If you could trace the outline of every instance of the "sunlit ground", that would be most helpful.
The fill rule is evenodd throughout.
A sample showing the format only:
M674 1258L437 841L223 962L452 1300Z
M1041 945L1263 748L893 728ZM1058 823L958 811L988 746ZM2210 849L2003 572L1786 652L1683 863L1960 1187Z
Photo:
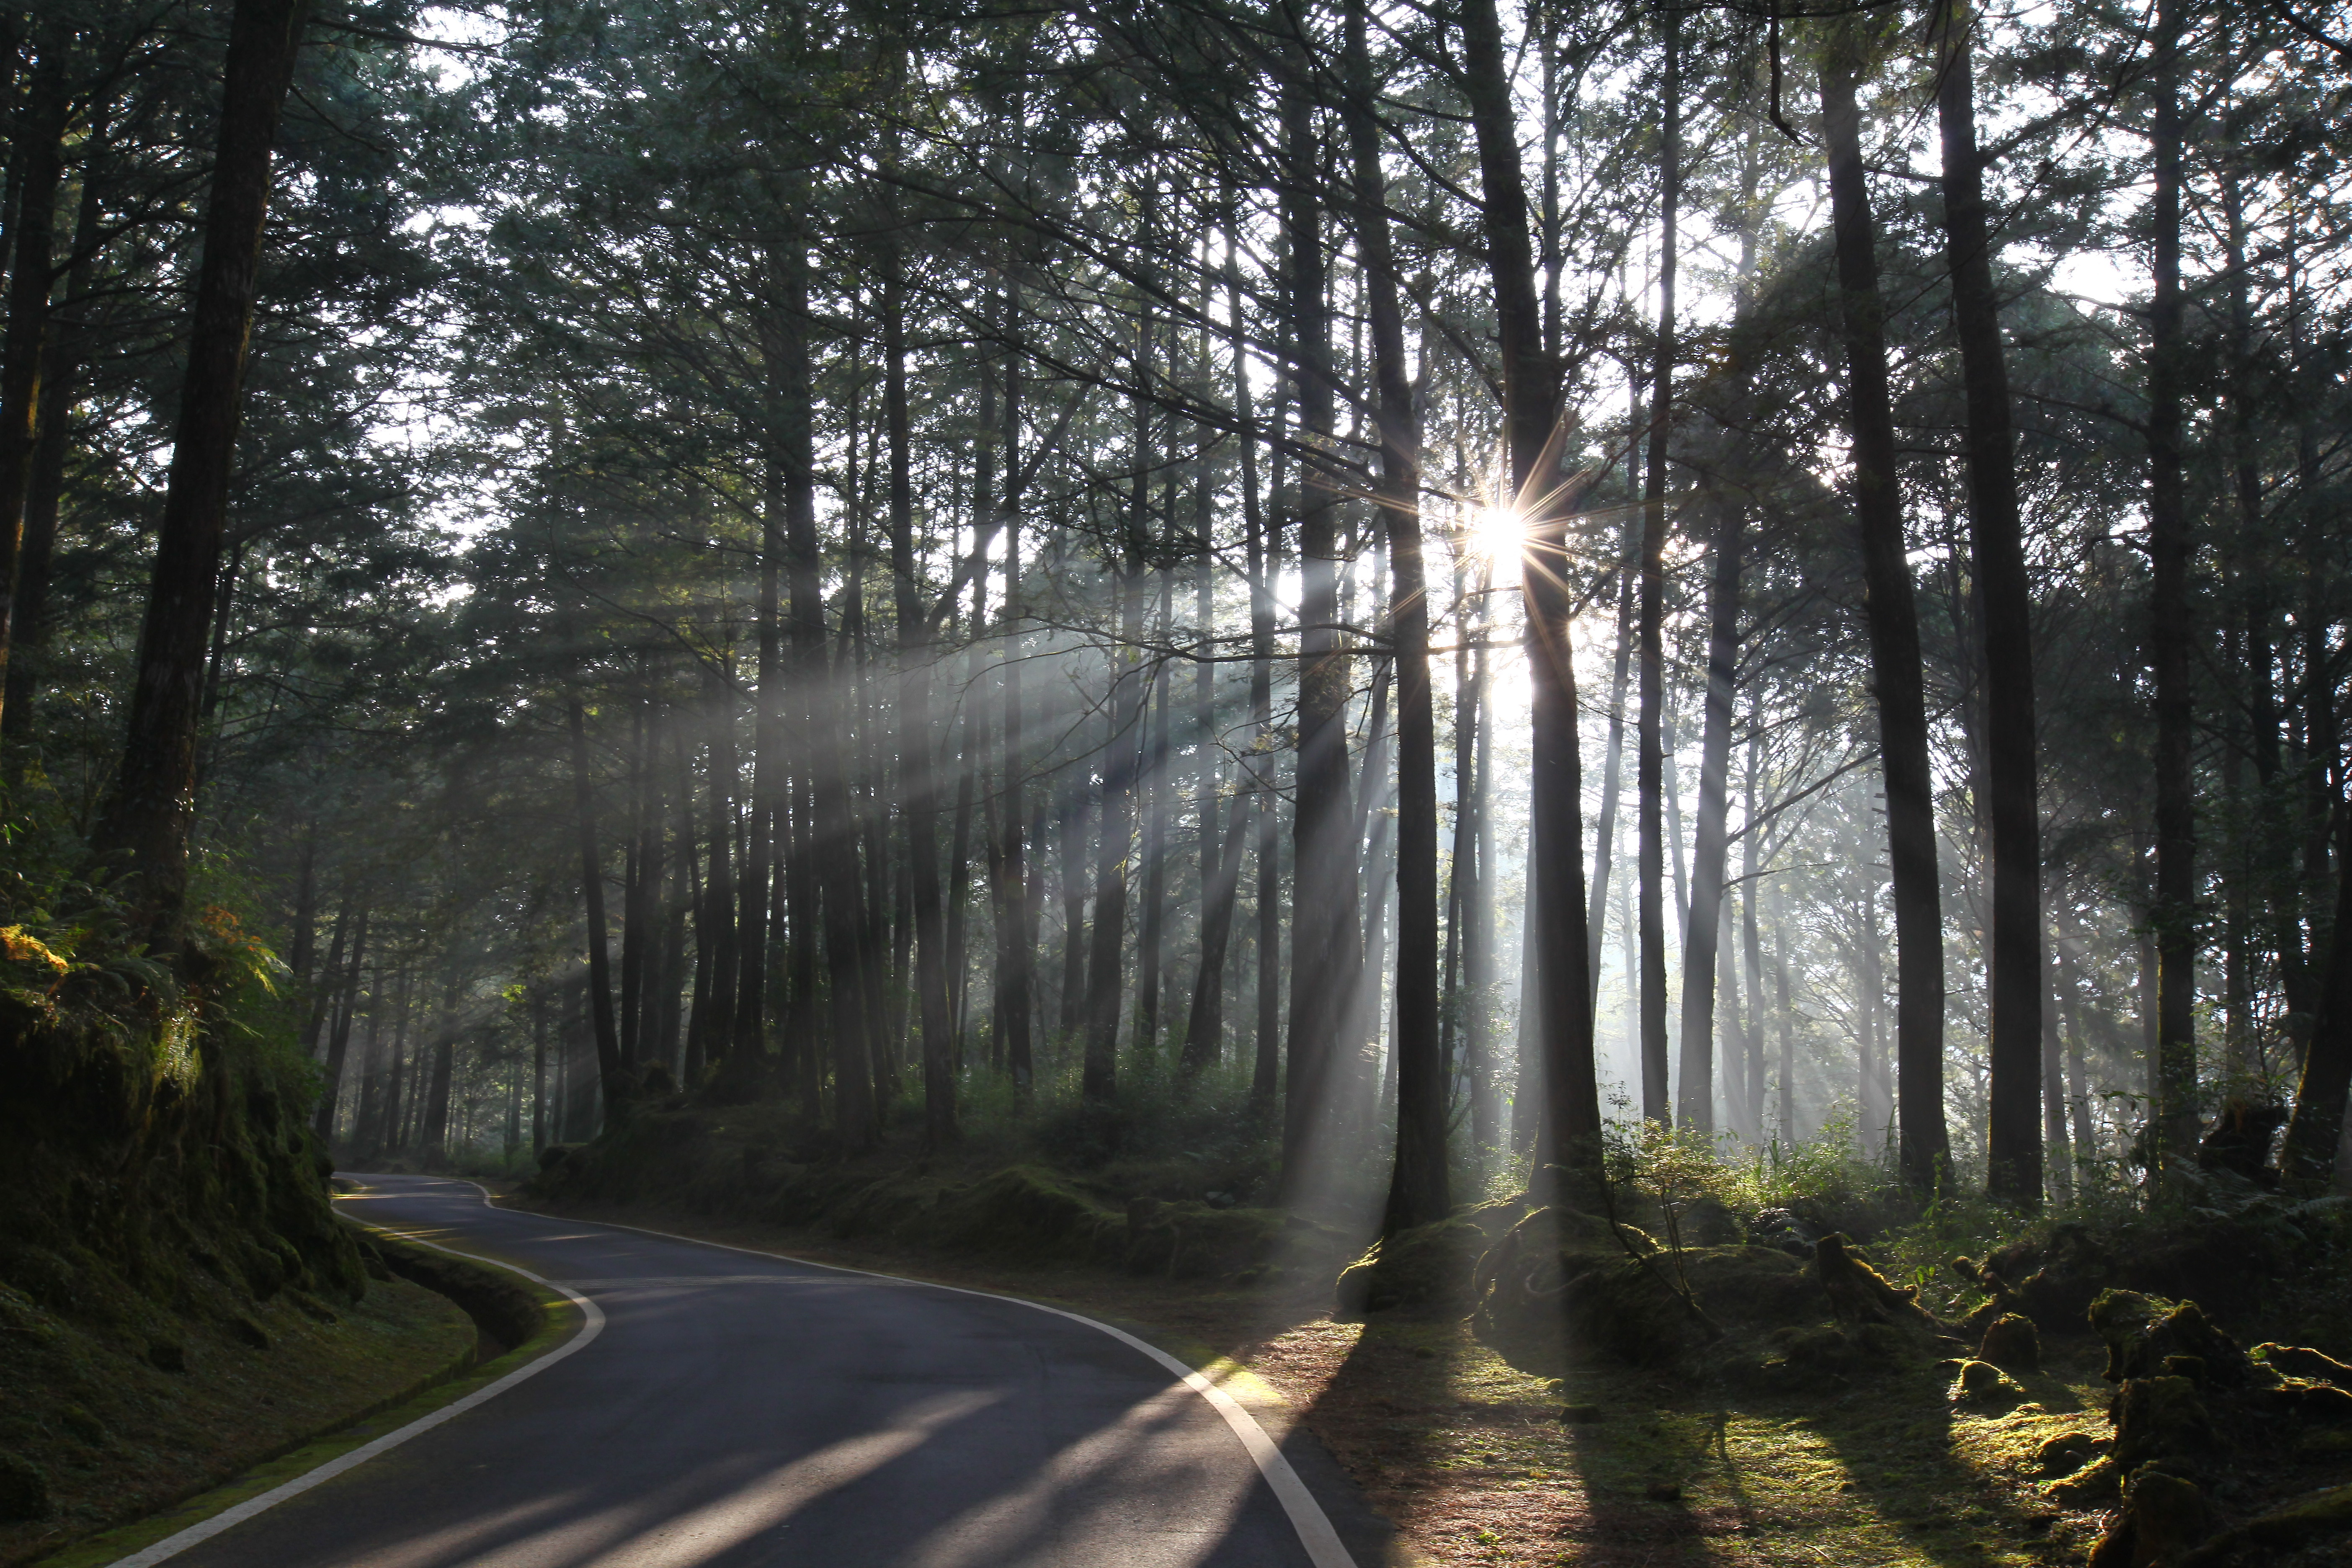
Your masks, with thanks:
M1580 1371L1559 1388L1506 1365L1455 1323L1375 1321L1371 1325L1310 1321L1254 1349L1243 1358L1297 1405L1415 1549L1444 1563L1760 1563L1909 1564L2036 1563L2079 1556L2097 1532L2095 1514L2064 1510L2044 1498L2032 1459L2040 1442L2063 1431L2105 1432L2096 1348L2052 1346L2058 1371L2024 1379L2031 1400L2008 1415L1958 1413L1946 1400L1948 1374L1930 1368L1799 1398L1708 1394L1630 1371ZM1566 1403L1598 1405L1600 1420L1566 1426L1558 1417Z
M888 1244L665 1214L648 1222L689 1234L1030 1297L1131 1323L1201 1365L1255 1375L1286 1404L1258 1417L1275 1432L1304 1419L1423 1561L1466 1564L1828 1564L1973 1565L2079 1561L2098 1531L2098 1514L2050 1501L2032 1463L2040 1443L2064 1431L2106 1435L2101 1352L2090 1340L2046 1344L2052 1372L2021 1375L2030 1401L2008 1415L1955 1410L1947 1398L1949 1373L1930 1368L1789 1395L1731 1394L1618 1368L1579 1370L1561 1387L1504 1363L1460 1323L1377 1313L1369 1324L1329 1320L1328 1287L1302 1279L1294 1291L1245 1291L1211 1283L1124 1277L1080 1268L1005 1266L898 1250ZM1558 1418L1566 1404L1599 1405L1601 1420L1568 1426ZM1246 1375L1228 1384L1246 1399Z

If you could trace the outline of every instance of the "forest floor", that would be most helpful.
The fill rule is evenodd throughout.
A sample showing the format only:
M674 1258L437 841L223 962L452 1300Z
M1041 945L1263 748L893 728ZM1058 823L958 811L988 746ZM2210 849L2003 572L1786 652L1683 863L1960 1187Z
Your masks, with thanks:
M1949 1373L1925 1367L1795 1397L1727 1394L1628 1370L1585 1369L1560 1382L1520 1373L1475 1340L1465 1322L1388 1311L1360 1322L1333 1319L1328 1287L1255 1287L1139 1278L1077 1266L1022 1266L835 1237L823 1230L728 1223L671 1208L509 1200L513 1203L809 1259L1036 1300L1127 1324L1213 1376L1255 1379L1281 1397L1262 1422L1303 1421L1399 1531L1398 1563L1459 1564L1895 1564L1949 1568L2079 1561L2100 1530L2101 1514L2051 1503L2032 1474L2036 1447L2062 1432L2105 1433L2102 1351L2091 1338L2046 1344L2044 1373L2023 1375L2027 1401L2004 1413L1970 1414L1948 1399Z
M372 1280L360 1302L334 1306L289 1289L233 1323L180 1317L168 1342L153 1338L153 1325L124 1310L110 1326L104 1310L52 1315L13 1289L0 1291L0 1448L31 1460L45 1472L50 1506L47 1518L0 1526L0 1568L35 1560L96 1531L156 1512L463 1371L476 1359L480 1335L473 1320L448 1299L404 1280Z

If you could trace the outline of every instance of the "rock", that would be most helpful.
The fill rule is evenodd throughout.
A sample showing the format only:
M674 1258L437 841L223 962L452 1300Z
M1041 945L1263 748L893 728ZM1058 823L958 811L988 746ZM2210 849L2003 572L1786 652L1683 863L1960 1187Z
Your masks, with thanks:
M2299 1378L2286 1378L2269 1393L2272 1401L2303 1420L2336 1425L2352 1424L2352 1393L2333 1384Z
M2090 1434L2077 1431L2061 1434L2044 1440L2035 1450L2035 1462L2039 1473L2045 1478L2070 1476L2079 1472L2096 1457L2096 1441Z
M2341 1388L2352 1390L2352 1367L2315 1349L2266 1342L2254 1347L2251 1353L2252 1359L2289 1377L2333 1384Z
M1901 1323L1932 1328L1937 1326L1933 1317L1916 1303L1916 1291L1899 1289L1851 1249L1844 1236L1834 1234L1821 1237L1814 1247L1817 1279L1829 1298L1833 1313L1841 1323L1858 1324L1867 1322Z
M2255 1518L2232 1533L2272 1546L2291 1545L2315 1536L2352 1529L2352 1484L2343 1484L2309 1493Z
M2013 1313L2001 1316L1985 1328L1978 1354L1979 1359L2009 1373L2036 1373L2041 1369L2039 1334L2032 1319Z
M1801 1258L1811 1258L1819 1234L1792 1211L1785 1208L1761 1210L1748 1225L1748 1245L1773 1248Z
M38 1465L12 1453L0 1450L0 1521L17 1522L47 1518L51 1510L47 1475Z
M2211 1421L2194 1384L2185 1378L2174 1376L2127 1379L2116 1392L2110 1412L2116 1428L2113 1458L2125 1472L2132 1473L2149 1461L2174 1458L2210 1447L2215 1438Z
M2070 1508L2082 1509L2099 1507L2110 1502L2118 1495L2123 1473L2110 1458L2102 1456L2077 1472L2052 1482L2046 1491L2052 1500Z
M2088 1321L2107 1346L2108 1359L2104 1376L2111 1382L2165 1375L2168 1357L2191 1356L2203 1363L2201 1381L2220 1386L2235 1386L2251 1380L2252 1363L2231 1338L2210 1323L2195 1301L2174 1302L2133 1291L2112 1289L2101 1292L2088 1309Z
M158 1340L150 1343L145 1359L157 1370L171 1373L184 1373L187 1369L185 1350L184 1346L176 1342Z
M2022 1398L2025 1391L1996 1365L1985 1360L1970 1359L1961 1363L1950 1394L1953 1402L1983 1405L2007 1405Z
M2214 1531L2211 1511L2196 1483L2153 1468L2135 1475L2126 1490L2125 1505L2089 1555L2090 1568L2174 1568Z
M1465 1219L1452 1219L1412 1228L1382 1239L1339 1274L1336 1289L1336 1307L1344 1317L1411 1306L1449 1309L1456 1314L1468 1310L1475 1260L1485 1249L1486 1236L1476 1226Z

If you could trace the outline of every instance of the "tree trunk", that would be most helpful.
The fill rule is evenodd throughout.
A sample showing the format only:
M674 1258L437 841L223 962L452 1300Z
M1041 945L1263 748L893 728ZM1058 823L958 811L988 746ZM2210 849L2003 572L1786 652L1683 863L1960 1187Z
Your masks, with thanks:
M1905 1134L1900 1157L1907 1178L1925 1188L1933 1184L1948 1155L1942 1114L1943 973L1933 796L1915 592L1906 553L1872 213L1862 153L1851 24L1835 24L1822 58L1823 131L1829 163L1853 451L1851 500L1861 542L1874 695L1879 716L1896 952L1896 1055L1904 1066Z
M125 888L151 945L173 949L184 890L204 659L225 530L248 336L254 310L270 177L271 151L309 8L309 0L238 0L232 15L215 154L172 458L138 651L122 759L92 839L93 857L128 877Z
M342 1077L365 955L370 910L362 905L354 925L350 958L339 981L333 1024L328 1045L320 1101L314 1115L314 1132L322 1142L332 1142Z
M645 705L638 703L632 708L630 747L627 761L627 804L623 883L624 900L617 1024L623 1064L635 1068L639 1059L638 1040L644 1004L645 973L650 955L646 945L650 925L644 851L647 751Z
M2158 0L2152 41L2153 295L2149 311L2148 397L2150 610L2148 656L2153 671L2156 732L2153 759L2156 841L2155 929L2158 949L2158 1049L2155 1130L2162 1161L2192 1154L2198 1131L2195 1021L2197 934L2193 759L2192 660L2189 578L2192 550L2183 475L2185 346L2181 284L2182 132L2179 91L2181 16L2178 0Z
M2346 870L2338 878L2330 956L2322 982L2322 992L2280 1160L2280 1170L2298 1189L2325 1192L2333 1177L2343 1132L2347 1090L2352 1090L2352 811L2343 812L2337 858Z
M1517 129L1495 0L1465 0L1462 14L1465 84L1477 143L1485 211L1485 234L1496 292L1514 505L1525 521L1524 591L1529 628L1532 736L1530 856L1535 940L1547 956L1538 970L1537 1026L1545 1112L1537 1153L1538 1165L1597 1171L1601 1152L1600 1107L1593 1054L1582 860L1580 763L1568 592L1558 563L1565 561L1565 484L1559 472L1559 372L1543 349Z
M1698 814L1691 874L1690 908L1685 933L1680 1028L1681 1072L1677 1117L1681 1126L1713 1132L1715 1005L1727 846L1728 774L1733 707L1739 641L1738 621L1744 510L1736 504L1717 497L1717 531L1711 552L1708 653L1703 722Z
M1446 1156L1447 1087L1439 1040L1436 765L1434 710L1429 663L1430 620L1418 500L1421 466L1395 264L1389 230L1371 68L1365 37L1365 0L1349 0L1346 16L1349 90L1345 100L1353 165L1362 300L1370 316L1381 460L1373 502L1385 522L1391 570L1390 626L1397 703L1396 890L1398 897L1392 1041L1397 1083L1397 1147L1382 1225L1386 1235L1444 1219L1451 1209Z
M994 991L999 1020L997 1040L1017 1091L1025 1094L1034 1079L1034 980L1035 943L1028 852L1020 618L1022 593L1020 524L1024 480L1019 445L1021 389L1019 360L1008 355L1004 369L1003 441L1004 479L1000 523L1004 541L1004 657L1002 666L1003 776L999 786L1000 833L995 850L993 875L996 933ZM1008 325L1017 325L1021 296L1009 290L1006 307Z
M1271 693L1275 636L1275 606L1271 584L1280 543L1276 510L1261 506L1255 431L1244 434L1241 456L1251 635L1249 692L1253 748L1246 762L1247 820L1254 826L1255 979L1255 1020L1250 1101L1261 1113L1274 1106L1280 1084L1281 952L1280 847ZM1233 324L1235 408L1247 426L1249 403L1239 274L1233 257L1233 221L1229 216L1227 268L1229 318Z
M436 1169L447 1163L450 1100L453 1080L457 1011L462 989L453 955L444 991L442 1005L434 1041L431 1068L423 1103L423 1116L418 1141L425 1163ZM606 1116L611 1121L614 1102L609 1094L611 1079L603 1080L607 1084Z
M1248 796L1237 791L1228 826L1220 811L1221 770L1216 760L1216 663L1203 656L1195 665L1194 719L1200 873L1199 962L1179 1068L1187 1075L1198 1075L1223 1058L1224 975L1237 898ZM1194 575L1196 637L1205 657L1213 649L1215 638L1214 555L1211 547L1213 523L1209 441L1204 437L1198 457Z
M1948 262L1966 397L1971 567L1979 599L1985 679L1985 762L1990 805L1991 874L1988 1148L1990 1194L1998 1200L2030 1208L2041 1201L2042 1151L2037 1069L2046 1009L2030 591L2013 452L2013 428L1973 109L1970 26L1959 0L1942 0L1938 86ZM1948 1157L1942 1103L1940 1029L1929 1056L1918 1031L1897 1026L1902 1064L1903 1143L1906 1172L1916 1184L1933 1181L1935 1163Z
M535 1157L544 1150L549 1141L546 1089L548 1027L548 1001L543 983L531 986L529 1004L531 1040L531 1147Z
M1132 839L1132 797L1139 747L1144 681L1128 651L1135 646L1141 631L1141 574L1131 563L1114 572L1114 589L1121 605L1118 644L1110 654L1114 672L1103 759L1103 798L1097 860L1092 942L1087 983L1087 1018L1082 1073L1082 1092L1087 1100L1108 1101L1116 1092L1118 1027L1123 984L1122 960L1127 913L1127 865ZM1143 472L1139 447L1138 489Z
M575 696L567 703L577 832L585 917L589 984L588 1008L596 1048L598 1074L609 1116L629 1098L611 994L604 879L595 826L595 809L584 731L584 717L581 700ZM438 1133L428 1133L427 1145L438 1147Z
M1679 203L1681 195L1679 13L1670 7L1662 13L1664 59L1658 328L1652 371L1653 398L1647 437L1638 626L1640 709L1638 773L1642 1112L1645 1121L1670 1121L1665 913L1664 905L1665 754L1664 741L1664 555L1668 528L1666 489L1675 327Z
M313 989L310 1011L301 1035L301 1047L304 1058L317 1060L322 1030L331 1012L334 998L338 994L347 934L355 906L355 897L348 889L342 896L334 923L326 963L317 986Z
M55 206L63 172L62 142L70 106L66 68L75 31L62 11L44 22L37 60L16 127L16 148L20 177L9 235L13 256L8 294L5 353L0 353L0 584L9 591L0 598L0 679L8 674L16 585L20 579L29 491L43 402L43 374L53 360L49 321L53 281ZM5 727L6 707L0 700L0 727Z
M1339 633L1339 518L1333 489L1307 472L1301 458L1296 495L1299 604L1288 1052L1285 1065L1282 1178L1286 1200L1296 1202L1318 1169L1336 1062L1352 997L1343 977L1356 967L1342 953L1355 940L1356 857L1346 717L1351 685L1350 665ZM1304 441L1312 444L1330 437L1336 429L1335 388L1331 377L1328 259L1315 194L1321 153L1302 63L1294 61L1282 90L1283 154L1289 174L1282 201L1282 220L1290 255L1286 300L1292 363L1289 368Z
M1163 654L1154 653L1145 734L1140 831L1143 879L1139 935L1135 1047L1141 1059L1157 1061L1161 1047L1161 994L1166 965L1166 848L1171 788L1170 679L1168 661ZM1155 641L1164 649L1172 626L1172 575L1161 565L1150 572L1156 586Z
M899 795L914 931L915 989L924 1095L924 1136L927 1148L940 1149L958 1137L952 1024L948 997L944 921L937 845L940 747L931 732L931 663L934 654L914 545L911 458L906 368L904 286L900 261L894 240L886 252L882 308L885 364L885 409L888 453L887 524L901 677Z
M1619 592L1604 769L1587 917L1589 973L1596 1005L1601 966L1600 954L1606 923L1606 900L1616 852L1616 827L1622 784L1625 701L1629 685L1634 611L1641 572L1641 530L1629 520L1628 551L1619 568Z
M740 784L731 686L723 677L713 677L709 685L710 723L708 840L710 868L705 889L705 905L709 916L708 938L712 952L707 1020L701 1021L700 1038L706 1062L722 1072L734 1038L733 1018L740 992L740 947L738 938L735 865L738 820L735 801Z

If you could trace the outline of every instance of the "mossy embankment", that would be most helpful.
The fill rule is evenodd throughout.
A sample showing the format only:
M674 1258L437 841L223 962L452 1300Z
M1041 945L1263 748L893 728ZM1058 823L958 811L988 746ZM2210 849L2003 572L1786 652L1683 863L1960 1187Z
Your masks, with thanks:
M207 910L171 963L136 953L91 894L73 920L22 909L0 937L0 1564L27 1561L75 1538L167 1505L475 1363L486 1344L482 1325L448 1295L397 1278L332 1211L329 1163L304 1121L315 1088L270 956L222 910Z

